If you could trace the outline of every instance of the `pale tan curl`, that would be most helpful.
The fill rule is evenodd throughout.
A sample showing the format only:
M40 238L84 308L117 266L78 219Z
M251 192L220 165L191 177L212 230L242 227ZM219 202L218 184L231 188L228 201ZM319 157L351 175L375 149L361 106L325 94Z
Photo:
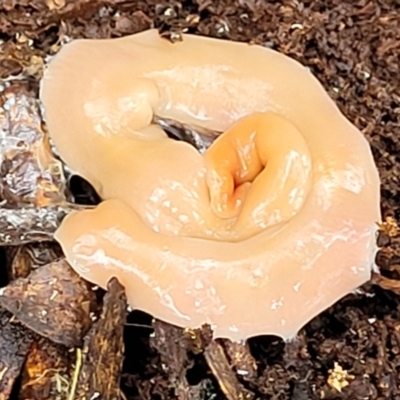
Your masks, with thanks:
M71 265L86 279L104 287L113 275L125 286L130 305L171 323L194 328L206 322L212 325L216 337L243 339L260 334L274 334L287 338L293 337L307 321L369 279L375 252L375 222L379 220L379 179L368 144L360 132L347 121L311 73L298 63L274 51L257 46L185 35L182 42L173 44L159 37L155 29L124 38L108 40L77 40L65 46L52 61L43 81L41 93L50 134L63 158L70 167L92 183L104 201L94 210L73 213L64 220L56 235ZM154 115L224 132L203 156L188 144L172 140L152 122Z

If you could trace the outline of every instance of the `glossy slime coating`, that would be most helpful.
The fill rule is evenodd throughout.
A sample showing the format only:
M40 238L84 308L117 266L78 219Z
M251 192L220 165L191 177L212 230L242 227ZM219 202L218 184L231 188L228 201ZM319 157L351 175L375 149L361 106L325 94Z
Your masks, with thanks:
M103 287L115 275L125 287L131 306L173 324L195 328L204 323L212 324L215 336L239 340L260 334L274 334L290 339L309 320L369 279L375 254L375 224L379 219L379 177L367 142L359 131L347 121L311 73L298 63L277 52L257 46L186 35L181 42L173 44L159 37L154 29L128 37L109 40L77 40L65 46L50 64L42 83L41 95L50 134L62 157L70 167L92 183L104 201L94 210L75 212L65 218L56 235L72 267L86 279ZM159 126L151 124L153 115L224 132L203 155L187 144L169 139Z

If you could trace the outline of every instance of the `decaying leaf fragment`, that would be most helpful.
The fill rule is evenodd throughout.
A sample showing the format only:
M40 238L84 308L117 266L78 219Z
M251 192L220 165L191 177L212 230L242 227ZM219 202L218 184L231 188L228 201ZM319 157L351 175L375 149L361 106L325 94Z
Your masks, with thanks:
M31 82L17 81L5 83L0 98L0 192L4 208L11 208L29 206L42 207L62 203L66 200L64 195L65 185L61 162L55 159L52 154L49 140L43 126L39 105L37 99L37 89Z
M62 162L53 155L51 145L44 126L37 96L37 84L27 80L13 80L4 82L0 86L0 245L17 245L37 241L47 241L52 239L54 233L63 217L72 209L81 208L67 201L67 192Z
M6 249L7 258L8 262L6 263L9 282L19 278L26 278L31 271L54 261L62 256L62 251L56 243L48 242L41 242L39 243L29 243L25 245L8 247Z
M0 79L6 79L12 77L26 77L38 79L42 77L45 55L42 51L32 46L33 42L32 39L20 31L15 34L15 40L10 40L1 44L0 73Z

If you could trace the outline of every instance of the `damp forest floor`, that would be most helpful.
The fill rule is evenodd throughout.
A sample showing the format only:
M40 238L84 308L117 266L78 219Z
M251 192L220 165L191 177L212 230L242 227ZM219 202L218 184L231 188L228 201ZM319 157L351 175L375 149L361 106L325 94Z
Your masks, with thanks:
M320 399L373 400L400 399L400 240L396 225L400 217L400 2L396 0L289 0L285 1L239 0L142 1L136 0L0 0L0 79L26 75L32 83L39 80L48 56L56 53L62 44L71 39L120 37L154 27L159 28L162 34L176 36L182 31L224 39L256 43L282 52L310 68L347 118L359 128L368 139L381 177L382 212L384 221L378 241L382 247L376 259L382 274L308 323L293 342L285 343L277 337L266 336L250 339L246 345L237 345L224 341L211 341L209 331L188 332L170 326L139 312L126 313L126 300L118 282L111 282L108 293L88 294L86 285L71 276L62 261L46 265L46 257L53 261L59 249L32 245L28 248L0 248L0 286L9 287L15 278L29 276L9 290L7 299L0 301L0 399L88 399L169 400L173 399L204 400L235 399L307 400ZM75 301L75 312L83 303L95 305L89 319L72 312L59 321L56 310L50 310L52 318L40 325L35 315L34 295L44 296L46 291L42 278L56 273L64 287L63 295ZM23 272L31 253L45 265L30 275ZM48 302L41 303L41 318L47 315ZM65 311L63 296L53 306ZM86 333L81 342L76 337L76 330Z

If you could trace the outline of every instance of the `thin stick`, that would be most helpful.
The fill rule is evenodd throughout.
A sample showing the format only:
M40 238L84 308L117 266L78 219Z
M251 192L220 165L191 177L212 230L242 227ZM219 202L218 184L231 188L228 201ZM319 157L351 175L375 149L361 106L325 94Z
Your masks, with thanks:
M72 383L70 392L68 396L68 400L74 400L80 372L82 365L82 351L79 347L76 350L76 360Z

